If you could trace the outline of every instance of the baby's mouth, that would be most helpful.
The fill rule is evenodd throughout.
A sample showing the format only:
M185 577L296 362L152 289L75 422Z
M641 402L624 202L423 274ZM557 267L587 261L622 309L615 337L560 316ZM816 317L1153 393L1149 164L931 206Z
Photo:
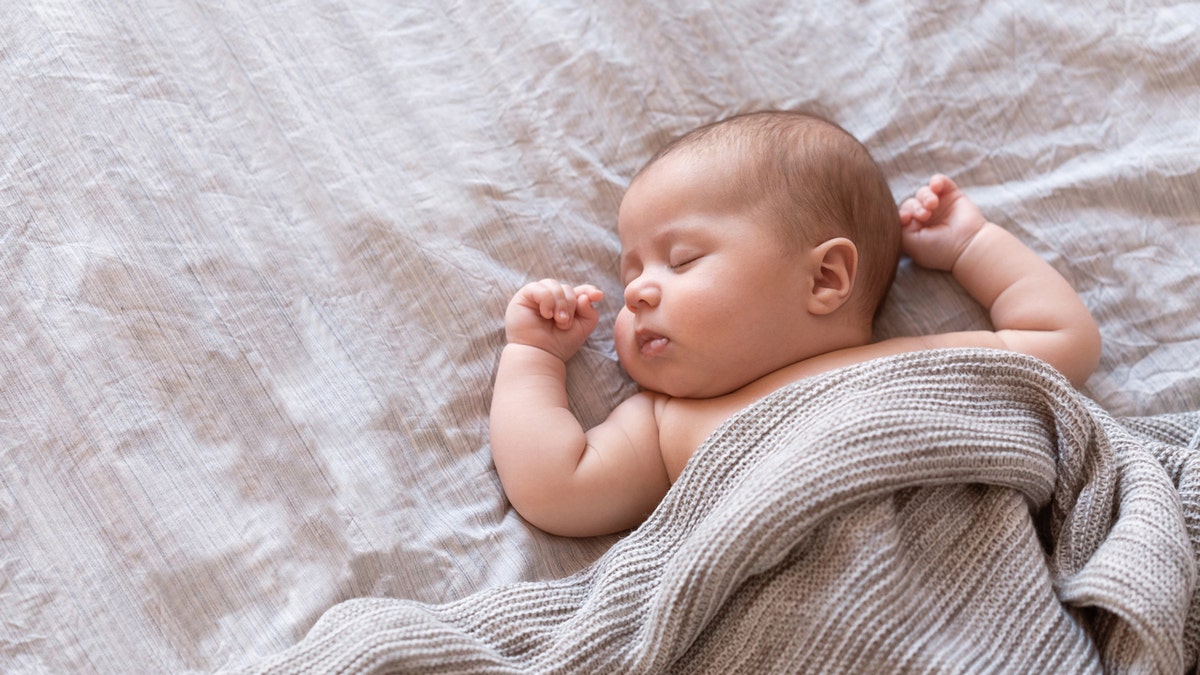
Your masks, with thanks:
M637 342L640 353L644 356L649 357L654 357L663 354L669 345L669 339L664 336L651 332L639 332L637 335Z

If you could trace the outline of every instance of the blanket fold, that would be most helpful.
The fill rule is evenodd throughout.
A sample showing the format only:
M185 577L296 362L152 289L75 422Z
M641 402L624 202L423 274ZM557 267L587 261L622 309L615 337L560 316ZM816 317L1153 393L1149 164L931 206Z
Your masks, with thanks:
M355 599L329 609L299 644L254 666L260 672L311 670L326 672L616 672L953 671L1096 672L1102 669L1179 672L1196 664L1200 635L1194 592L1200 527L1200 413L1116 420L1074 389L1041 361L1011 353L970 349L921 352L872 361L795 383L755 403L726 422L701 447L655 513L591 566L570 578L493 588L441 606L385 598Z

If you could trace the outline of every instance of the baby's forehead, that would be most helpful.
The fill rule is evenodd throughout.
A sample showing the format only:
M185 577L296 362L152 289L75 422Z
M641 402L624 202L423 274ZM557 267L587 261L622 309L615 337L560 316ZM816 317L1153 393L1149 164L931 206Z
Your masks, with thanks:
M680 148L657 158L641 170L630 183L626 196L637 186L643 188L637 192L640 198L654 197L660 190L683 187L690 184L704 184L707 196L735 197L735 193L725 194L726 188L733 188L745 182L748 172L756 171L761 162L755 161L742 149L730 149L725 152L710 144L704 146Z

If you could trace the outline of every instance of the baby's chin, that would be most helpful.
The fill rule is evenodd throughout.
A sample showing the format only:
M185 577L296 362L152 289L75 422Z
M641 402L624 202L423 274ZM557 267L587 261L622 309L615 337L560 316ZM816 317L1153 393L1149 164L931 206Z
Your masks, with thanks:
M618 353L618 360L624 372L628 376L638 385L640 390L653 392L668 395L666 396L676 397L676 395L664 390L664 384L670 384L659 381L664 378L652 376L636 365L632 368ZM672 389L668 385L667 389Z
M696 382L689 382L682 378L668 378L659 373L647 374L636 368L631 370L622 363L624 370L643 391L649 391L665 395L672 398L689 399L706 399L719 397L734 392L738 387L725 386L708 378L700 376L693 378Z

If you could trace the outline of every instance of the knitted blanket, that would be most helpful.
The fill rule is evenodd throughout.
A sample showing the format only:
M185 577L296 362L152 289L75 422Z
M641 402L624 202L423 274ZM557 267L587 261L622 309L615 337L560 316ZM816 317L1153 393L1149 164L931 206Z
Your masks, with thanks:
M441 606L386 598L354 599L329 609L302 642L257 666L262 672L729 672L834 671L1179 672L1196 665L1200 628L1194 592L1200 524L1200 413L1116 419L1077 392L1049 366L1021 355L983 350L938 350L876 360L799 382L762 399L728 421L705 442L653 515L590 567L568 578L493 588Z

